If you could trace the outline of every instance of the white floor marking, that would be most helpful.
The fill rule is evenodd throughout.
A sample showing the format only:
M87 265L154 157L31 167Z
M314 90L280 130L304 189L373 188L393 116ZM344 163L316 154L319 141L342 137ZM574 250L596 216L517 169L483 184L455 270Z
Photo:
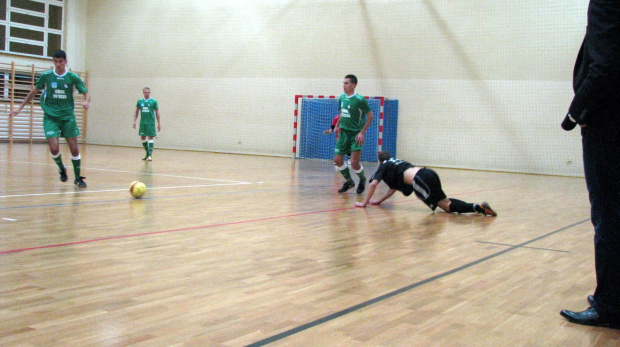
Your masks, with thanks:
M96 190L81 190L61 192L39 193L9 195L0 196L0 198L28 197L33 196L63 195L68 194L78 194L99 193L112 192L125 191L129 191L129 188L124 188L120 189ZM150 190L171 189L190 188L211 187L224 186L243 185L247 185L252 184L249 182L237 182L233 183L222 183L199 185L176 186L162 187L147 187L147 191Z
M95 168L82 167L83 170L104 171L110 172L127 173L133 174L155 176L168 177L189 179L200 180L217 181L221 182L242 183L246 183L246 182L227 180L198 177L184 176L163 174L147 173L132 171L115 170L111 169ZM36 165L43 166L56 166L56 164L35 163L27 162L14 161L0 160L0 162L5 162L9 163L22 164Z

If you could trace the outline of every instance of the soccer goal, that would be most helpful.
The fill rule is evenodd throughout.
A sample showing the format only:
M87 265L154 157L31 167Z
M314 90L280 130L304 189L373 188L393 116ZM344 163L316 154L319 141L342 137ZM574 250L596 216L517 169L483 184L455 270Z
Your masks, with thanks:
M293 158L333 159L336 138L333 132L325 136L324 131L330 129L333 119L339 112L339 97L333 96L296 95L294 113ZM396 144L398 105L398 100L391 100L381 97L365 97L375 117L366 133L365 140L362 151L362 161L373 162L377 161L377 153L383 150L389 150L395 157L396 153Z

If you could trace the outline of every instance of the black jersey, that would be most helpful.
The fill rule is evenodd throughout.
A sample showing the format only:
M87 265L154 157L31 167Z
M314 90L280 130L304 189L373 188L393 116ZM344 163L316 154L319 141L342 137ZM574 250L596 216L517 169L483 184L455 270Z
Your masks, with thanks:
M413 193L413 186L409 185L404 182L403 175L406 170L415 166L408 162L394 158L390 158L379 165L376 171L370 179L370 183L374 180L383 181L392 189L395 189L402 192L406 197Z

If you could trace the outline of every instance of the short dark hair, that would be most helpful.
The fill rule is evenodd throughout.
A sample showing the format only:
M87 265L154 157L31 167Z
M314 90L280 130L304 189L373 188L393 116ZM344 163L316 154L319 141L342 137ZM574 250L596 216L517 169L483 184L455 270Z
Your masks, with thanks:
M66 60L67 58L66 53L62 50L58 50L54 52L52 56L54 58L61 58Z
M378 154L378 158L380 162L383 162L390 159L391 157L391 155L389 151L383 151Z
M67 53L65 53L65 51L58 49L60 50L58 50L52 54L52 58L61 58L65 60L67 60Z
M345 78L349 79L351 83L356 84L358 83L357 77L355 75L349 74L350 75L346 75Z

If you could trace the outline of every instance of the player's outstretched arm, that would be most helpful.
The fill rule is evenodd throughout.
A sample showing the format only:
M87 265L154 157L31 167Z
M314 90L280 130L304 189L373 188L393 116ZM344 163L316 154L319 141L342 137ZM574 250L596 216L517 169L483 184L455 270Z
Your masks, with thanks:
M10 116L15 116L21 112L26 104L30 103L39 91L38 89L34 88L27 94L27 95L23 102L18 106L14 107L12 111L10 112Z
M375 192L377 186L379 182L378 180L372 180L369 185L367 194L363 202L359 203L357 203L353 206L358 207L366 207Z
M382 202L386 200L393 195L396 191L396 189L392 189L388 191L385 196L380 199L381 200L375 201L370 201L371 205L378 205L382 203Z

